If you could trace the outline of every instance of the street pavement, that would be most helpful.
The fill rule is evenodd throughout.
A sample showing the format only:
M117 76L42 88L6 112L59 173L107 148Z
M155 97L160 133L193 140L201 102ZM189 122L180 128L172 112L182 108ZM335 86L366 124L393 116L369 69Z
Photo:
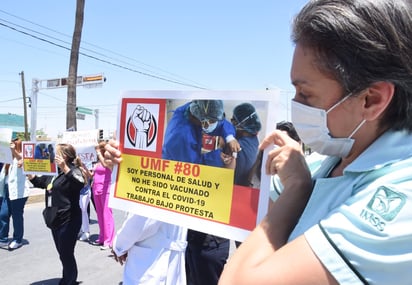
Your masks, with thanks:
M23 246L13 251L9 251L0 247L0 284L15 285L56 285L61 277L62 267L56 250L54 244L50 230L46 227L41 214L44 207L44 202L43 195L34 194L29 199L25 207L24 216L24 233ZM86 242L78 241L75 250L75 254L79 272L78 279L82 285L93 285L97 284L104 285L121 285L123 268L120 264L115 262L111 254L110 250L101 250L99 246L94 246ZM91 239L94 240L98 237L99 230L95 211L91 204L91 222L90 227ZM120 227L125 218L125 212L118 210L113 210L115 221L116 232ZM11 225L9 237L12 236L13 230Z

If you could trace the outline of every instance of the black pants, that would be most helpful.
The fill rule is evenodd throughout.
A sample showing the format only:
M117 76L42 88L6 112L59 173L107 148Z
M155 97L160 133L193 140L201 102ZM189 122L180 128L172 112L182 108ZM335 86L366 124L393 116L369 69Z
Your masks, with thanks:
M78 284L77 281L78 272L77 265L74 254L75 245L76 245L77 238L81 225L81 215L77 215L79 216L72 217L72 220L65 224L57 228L52 230L53 239L61 261L63 269L62 278L58 285L69 285Z
M217 284L229 254L230 244L230 240L211 235L189 230L188 235L188 244L185 255L186 267L187 285L215 285Z

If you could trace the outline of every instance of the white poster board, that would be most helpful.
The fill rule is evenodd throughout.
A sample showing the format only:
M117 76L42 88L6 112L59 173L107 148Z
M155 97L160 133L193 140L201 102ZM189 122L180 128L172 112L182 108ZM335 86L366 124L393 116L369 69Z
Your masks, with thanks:
M122 163L114 167L112 179L113 183L110 195L109 206L177 225L231 239L242 241L261 220L267 212L269 193L269 177L264 174L261 178L261 190L250 187L238 186L233 183L234 170L201 164L163 159L162 154L163 142L167 125L175 109L196 99L213 100L223 100L225 114L227 119L231 119L233 107L241 103L248 102L254 106L262 122L262 128L258 137L262 139L276 127L275 115L279 107L277 104L278 92L273 90L265 91L131 91L123 93L119 106L117 136L122 154ZM133 120L137 115L141 120L137 124ZM188 146L182 146L183 150L190 151Z
M12 138L12 133L13 133L12 129L6 128L0 128L0 162L4 163L11 164L13 159L10 147L10 145Z
M97 160L97 154L95 148L98 143L99 139L99 129L94 129L92 130L78 131L68 132L64 132L61 141L63 143L71 144L75 147L77 155L78 155L83 163L91 170L91 164Z

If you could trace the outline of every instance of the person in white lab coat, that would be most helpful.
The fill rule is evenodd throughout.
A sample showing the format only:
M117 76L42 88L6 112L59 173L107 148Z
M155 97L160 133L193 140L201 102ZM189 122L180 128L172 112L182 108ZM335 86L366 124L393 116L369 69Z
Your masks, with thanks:
M178 285L186 285L185 252L187 244L187 228L136 215L130 214L114 239L112 251L116 260L121 264L125 263L123 278L123 285L135 284ZM224 119L223 104L220 100L194 100L179 107L175 110L171 119L167 125L162 152L162 159L179 161L217 166L223 166L221 159L221 149L213 151L202 155L202 132L222 136L232 151L238 152L241 147L234 137L235 130L232 124ZM111 140L105 147L106 151L104 157L116 164L122 162L121 153L119 149L119 141ZM146 111L140 110L142 119L147 116Z
M123 285L149 284L182 285L186 285L185 262L185 251L187 243L186 239L187 229L174 225L159 221L149 218L129 213L121 228L117 233L114 239L112 251L116 260L122 265L125 264L123 276Z

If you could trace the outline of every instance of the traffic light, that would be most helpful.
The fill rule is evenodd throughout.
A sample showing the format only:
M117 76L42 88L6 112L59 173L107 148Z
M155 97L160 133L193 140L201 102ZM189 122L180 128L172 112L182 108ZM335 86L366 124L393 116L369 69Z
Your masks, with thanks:
M103 129L99 129L99 139L102 140L104 136L103 135Z

